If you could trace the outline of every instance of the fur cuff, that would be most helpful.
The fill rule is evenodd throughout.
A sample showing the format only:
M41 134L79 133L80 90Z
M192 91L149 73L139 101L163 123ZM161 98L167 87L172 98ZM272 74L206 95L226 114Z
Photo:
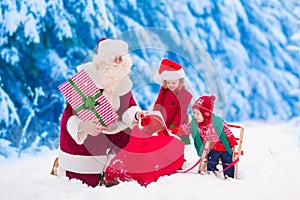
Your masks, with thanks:
M79 133L78 128L79 124L81 121L81 119L76 115L74 115L70 117L67 123L67 128L68 132L72 138L73 138L76 143L80 145L84 143L85 139L87 138L87 134L81 131Z
M127 111L123 113L122 117L122 121L127 124L131 129L133 125L133 123L135 120L135 116L136 112L138 112L142 110L137 106L132 106L128 109L127 110Z

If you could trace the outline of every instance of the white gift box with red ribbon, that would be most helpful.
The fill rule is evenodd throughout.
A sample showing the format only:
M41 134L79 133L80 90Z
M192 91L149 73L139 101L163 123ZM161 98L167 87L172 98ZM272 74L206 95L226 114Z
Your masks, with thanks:
M85 70L82 70L70 78L65 82L58 87L61 92L70 104L71 106L78 115L80 119L84 121L97 118L102 126L108 126L118 119L119 117L114 110L112 106L103 94L103 90L99 89Z

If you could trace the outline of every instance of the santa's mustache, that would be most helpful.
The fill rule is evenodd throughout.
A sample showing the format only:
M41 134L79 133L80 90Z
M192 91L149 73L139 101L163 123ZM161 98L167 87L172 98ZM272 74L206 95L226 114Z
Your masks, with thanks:
M121 68L122 67L122 63L118 64L116 63L112 63L111 66L117 68Z
M117 64L111 65L106 66L102 73L102 74L99 78L99 82L98 80L99 85L106 89L110 89L113 91L123 77L129 74L130 70L128 67L124 67L123 65L124 65L122 62L121 64Z

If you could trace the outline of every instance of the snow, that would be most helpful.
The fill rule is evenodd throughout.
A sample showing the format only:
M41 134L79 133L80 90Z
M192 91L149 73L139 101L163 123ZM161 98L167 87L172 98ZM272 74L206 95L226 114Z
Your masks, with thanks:
M0 108L1 112L0 115L0 119L4 119L3 120L6 125L10 123L15 122L19 124L20 124L20 120L16 110L13 104L13 103L9 97L6 93L1 87L2 87L2 83L1 85L0 90ZM1 82L1 76L0 78L0 84Z
M2 58L8 63L13 64L11 65L17 64L20 60L18 53L18 50L15 48L13 47L9 49L7 48L3 48L0 53L1 57ZM0 42L1 44L2 42L2 41Z
M63 40L63 38L72 38L73 36L71 28L69 25L68 21L64 19L61 20L60 19L56 26L57 34L58 32L57 37L60 39L58 40Z
M300 7L299 0L278 1L228 1L224 2L208 1L199 2L195 0L176 1L166 0L149 2L132 0L118 4L113 1L91 1L29 0L25 1L9 0L2 0L0 4L1 15L0 54L3 64L0 69L0 185L3 199L80 199L84 198L131 199L244 199L297 199L300 193L299 186L300 117L292 120L291 117L300 116L300 76L298 55L300 51L299 15ZM222 181L213 176L190 174L179 174L160 178L158 182L150 184L146 189L135 183L124 183L112 188L89 188L77 181L57 178L49 175L50 169L57 152L47 150L58 145L59 112L62 112L64 100L57 90L57 85L74 73L75 67L83 58L83 54L95 46L100 37L123 37L130 45L134 63L133 76L135 98L144 109L152 106L158 86L152 82L152 76L164 55L169 51L181 56L189 64L185 66L188 86L196 98L210 91L218 95L218 106L226 119L235 120L264 119L291 120L288 124L283 123L245 122L246 131L244 147L245 155L241 158L239 180ZM46 95L38 99L38 106L33 102L35 94L29 95L30 89L41 87ZM187 167L192 166L198 159L189 147ZM34 47L42 50L33 52L27 46L30 42ZM28 60L39 60L33 65L28 65Z
M1 0L0 5L1 14L0 19L0 56L3 62L0 68L1 84L0 100L5 97L0 104L0 125L0 135L2 139L10 141L13 148L18 148L18 140L21 136L23 127L26 123L28 113L32 110L32 98L27 92L27 88L43 88L46 95L37 102L40 110L32 117L36 120L28 128L26 149L45 131L49 133L44 140L46 145L52 144L53 137L59 138L53 127L57 129L65 100L56 88L74 73L77 65L88 59L100 38L105 37L123 38L129 44L136 73L132 73L133 84L136 89L135 98L141 107L146 108L152 104L157 94L157 88L152 79L157 66L164 57L175 58L185 69L190 90L196 98L209 92L218 96L218 109L225 109L223 117L230 120L273 119L275 115L279 120L287 120L300 115L299 96L289 94L300 85L299 57L300 43L299 0L245 1L207 1L185 0L181 1L163 0L152 2L131 0L116 4L114 0L104 1L91 0L87 1L35 0L20 1L14 0ZM2 137L5 133L12 133L13 137ZM54 124L46 130L44 124ZM19 121L17 127L15 118Z
M299 119L295 119L288 123L271 123L252 121L243 123L245 130L243 149L244 153L239 162L239 175L238 179L225 180L216 178L214 175L182 174L176 174L169 176L161 177L156 183L152 183L145 188L134 182L126 182L110 188L100 187L94 188L88 187L75 179L70 181L64 178L58 178L50 175L53 160L57 154L57 150L51 151L45 151L36 155L29 155L23 154L20 159L11 157L7 159L0 158L0 177L1 199L41 199L45 200L52 199L114 199L145 199L187 199L191 200L196 199L270 199L274 200L279 199L299 199L300 172L298 172L300 164L300 156L299 137L296 133L299 129ZM191 166L198 160L192 147L187 149L186 154L187 162L185 165L186 168Z

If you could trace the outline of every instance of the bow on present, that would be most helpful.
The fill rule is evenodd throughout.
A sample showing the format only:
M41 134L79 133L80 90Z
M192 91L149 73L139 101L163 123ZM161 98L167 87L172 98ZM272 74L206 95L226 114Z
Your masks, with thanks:
M73 81L72 79L68 79L69 82L74 88L82 98L82 100L83 104L73 110L76 112L77 112L83 109L84 110L88 110L92 111L95 116L99 119L102 126L106 126L106 125L100 116L95 109L96 104L97 105L100 105L100 103L96 101L97 98L103 94L103 89L99 89L101 90L93 96L85 96L83 93L76 85Z

